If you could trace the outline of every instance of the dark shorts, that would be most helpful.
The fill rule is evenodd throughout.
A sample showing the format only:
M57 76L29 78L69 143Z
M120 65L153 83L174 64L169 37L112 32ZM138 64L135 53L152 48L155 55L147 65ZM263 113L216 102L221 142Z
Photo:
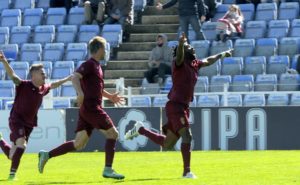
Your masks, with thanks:
M166 113L168 120L167 124L163 126L163 131L166 135L166 130L168 129L174 133L175 135L179 137L180 136L178 132L180 129L185 128L189 128L190 126L188 121L189 117L189 106L184 104L168 101L166 105Z
M19 120L14 120L10 119L9 122L9 127L11 131L10 136L10 140L14 143L20 138L25 138L25 139L28 143L29 137L33 129L32 127L23 126L26 124Z
M99 110L91 112L92 111L84 111L80 110L79 114L79 118L77 124L77 128L75 132L80 132L78 131L86 130L89 137L94 129L98 129L107 130L113 127L114 127L113 121L111 119L107 113L102 109Z

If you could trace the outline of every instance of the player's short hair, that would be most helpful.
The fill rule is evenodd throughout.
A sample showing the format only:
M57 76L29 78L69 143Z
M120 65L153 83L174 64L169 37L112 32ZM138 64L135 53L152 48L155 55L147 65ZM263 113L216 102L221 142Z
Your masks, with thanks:
M89 42L89 51L91 54L95 54L100 48L105 48L106 42L106 41L103 37L97 36L93 37Z
M35 64L31 65L31 66L29 70L30 76L32 73L33 72L44 68L44 67L42 63L39 63Z

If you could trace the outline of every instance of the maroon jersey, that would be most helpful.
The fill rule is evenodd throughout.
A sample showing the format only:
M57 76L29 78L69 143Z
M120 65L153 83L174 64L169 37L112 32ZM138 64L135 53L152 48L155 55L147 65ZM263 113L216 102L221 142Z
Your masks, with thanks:
M27 81L23 80L17 87L16 85L16 94L13 106L11 111L10 116L11 121L21 121L24 125L25 126L29 127L33 127L37 126L37 116L38 110L40 107L42 103L43 97L44 96L48 94L51 86L50 84L45 84L39 88L33 85L32 81Z
M203 66L203 62L200 60L193 60L190 64L188 61L184 61L182 65L178 66L176 66L176 62L174 59L173 63L172 72L172 77L173 85L168 95L169 100L175 102L182 103L188 105L193 99L194 88L197 81L198 73L199 69Z
M80 67L75 71L83 76L80 82L81 83L81 87L83 91L84 95L83 106L80 106L85 110L92 110L90 111L98 110L101 108L102 98L102 94L104 86L103 75L103 73L99 62L92 58L91 58L86 61L86 62L82 63Z

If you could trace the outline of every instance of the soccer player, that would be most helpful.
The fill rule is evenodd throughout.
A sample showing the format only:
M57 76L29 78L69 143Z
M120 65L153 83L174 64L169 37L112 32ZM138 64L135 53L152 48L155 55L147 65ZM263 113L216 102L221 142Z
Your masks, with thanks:
M115 151L116 141L118 137L118 132L111 119L101 106L102 102L102 96L103 96L109 99L114 103L118 104L123 102L124 98L119 96L118 93L111 94L104 90L103 73L99 61L104 59L105 53L106 40L102 37L96 36L89 41L89 50L92 57L82 64L73 75L72 83L77 92L77 101L80 107L79 114L79 119L77 123L76 135L75 140L68 141L56 148L48 152L46 151L40 151L38 168L40 173L43 173L44 167L49 159L55 157L65 154L72 151L83 149L87 143L93 130L96 129L103 133L106 138L105 151L105 166L102 175L105 178L122 179L126 178L124 176L115 172L112 167Z
M183 33L179 40L179 45L174 51L174 55L175 57L172 66L172 77L173 85L168 95L169 100L166 105L166 113L168 120L167 124L163 126L163 131L164 135L155 133L145 128L142 122L137 121L133 128L125 134L125 139L132 139L140 135L144 135L157 144L158 144L165 148L169 149L173 148L179 138L182 137L181 151L183 159L183 163L184 167L183 172L183 178L196 178L196 176L190 171L191 148L192 135L189 126L188 117L189 119L189 104L193 99L194 88L197 80L199 68L208 66L225 57L231 56L232 50L225 51L202 60L196 59L195 51L187 42L185 34Z
M11 131L10 138L12 145L8 144L3 138L0 132L0 146L6 156L12 161L9 175L8 180L15 180L15 175L17 171L22 156L26 148L28 140L33 128L37 126L37 114L40 107L42 103L43 96L47 95L50 89L53 89L58 87L67 81L71 80L72 76L69 76L63 79L57 81L50 84L45 84L46 75L42 64L33 64L30 68L29 72L32 80L23 80L18 77L13 70L9 64L3 52L0 50L0 60L3 64L7 74L12 80L16 87L16 94L13 106L10 113L9 122L9 126Z

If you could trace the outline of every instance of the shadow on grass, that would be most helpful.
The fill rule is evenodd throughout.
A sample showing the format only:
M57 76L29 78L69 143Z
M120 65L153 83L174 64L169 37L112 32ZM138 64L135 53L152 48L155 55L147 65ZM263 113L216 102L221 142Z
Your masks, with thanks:
M116 183L131 182L136 182L151 181L159 181L157 180L162 181L172 181L177 179L179 178L146 178L142 179L142 178L140 179L127 179L124 181L117 181L113 182Z
M50 185L54 184L52 185L59 184L90 184L101 183L104 181L100 181L86 182L71 182L65 181L67 182L27 182L24 184L29 185Z

